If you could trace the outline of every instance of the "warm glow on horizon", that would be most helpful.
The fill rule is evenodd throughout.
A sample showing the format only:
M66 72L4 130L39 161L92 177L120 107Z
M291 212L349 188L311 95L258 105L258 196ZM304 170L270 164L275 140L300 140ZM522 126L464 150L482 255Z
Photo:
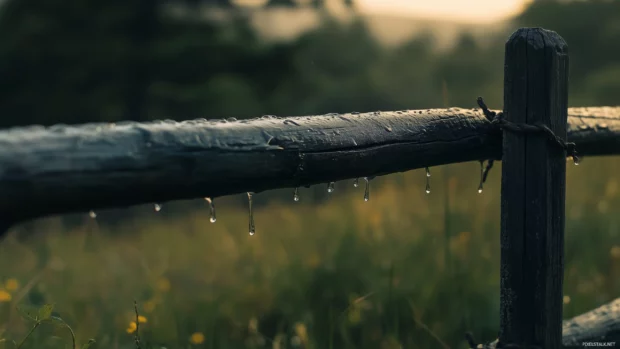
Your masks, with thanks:
M524 9L525 5L533 0L435 0L431 1L419 0L357 0L358 7L362 12L369 13L381 13L393 15L422 17L443 20L452 20L472 22L491 22L503 19L517 14Z
M382 14L403 17L414 17L441 20L484 23L499 21L516 15L524 10L525 6L534 0L409 0L353 0L359 11L366 14ZM235 3L248 6L264 6L269 0L233 0ZM343 0L325 0L329 8L343 9ZM308 3L312 0L295 0L299 3Z

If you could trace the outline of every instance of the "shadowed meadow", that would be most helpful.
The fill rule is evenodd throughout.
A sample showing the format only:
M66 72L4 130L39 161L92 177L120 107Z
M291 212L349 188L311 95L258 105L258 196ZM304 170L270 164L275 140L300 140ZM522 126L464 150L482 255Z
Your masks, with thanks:
M293 205L292 190L281 192L291 200L270 199L271 193L255 195L257 235L248 236L248 211L237 196L216 200L217 223L210 223L208 206L203 202L165 204L159 214L146 206L138 216L119 227L104 227L86 215L75 217L70 225L57 218L46 219L17 229L2 245L0 255L6 294L0 307L6 330L13 335L27 332L28 325L13 308L17 304L55 303L60 316L74 328L79 342L95 337L100 348L133 348L133 299L138 300L139 309L146 322L141 324L142 340L158 347L341 348L395 348L466 347L461 338L466 330L491 339L497 332L499 297L499 167L494 169L482 195L477 193L478 164L471 163L431 169L431 194L424 194L424 170L373 179L370 201L363 201L363 188L353 188L352 181L336 183L336 190L328 196L324 187L300 191L301 200ZM619 183L615 175L620 169L617 159L585 159L581 166L568 166L565 298L565 316L570 317L616 297L620 291ZM59 348L68 342L68 334L41 327L31 341ZM322 198L319 204L305 204L311 195ZM37 233L20 240L20 232ZM107 215L100 211L98 219Z
M375 178L370 183L370 201L363 201L364 183L354 189L353 180L337 182L334 193L327 193L327 184L300 189L300 202L293 201L293 188L254 194L255 236L249 236L247 198L245 194L215 199L217 222L211 223L208 203L203 199L164 203L158 213L152 205L103 211L46 218L14 227L0 244L0 348L16 348L37 322L27 318L32 309L54 303L47 316L61 319L70 326L80 347L95 338L91 348L134 348L137 326L142 348L302 348L306 349L377 348L467 348L463 335L470 330L481 342L496 338L499 321L499 268L500 162L492 170L482 193L478 193L480 166L475 162L431 168L430 194L425 194L425 169ZM264 43L242 21L205 28L206 24L164 19L146 47L160 54L144 73L127 81L96 67L122 65L128 72L135 62L120 56L133 52L120 50L115 57L95 57L87 41L80 44L87 53L77 54L67 48L38 48L40 57L55 57L63 75L50 72L30 49L0 39L0 66L18 68L29 67L42 78L29 80L9 69L1 70L8 82L0 87L0 110L5 127L23 124L154 119L171 115L243 118L265 114L289 115L452 106L473 107L479 93L495 108L501 106L503 42L515 27L541 25L559 32L571 47L570 106L617 105L620 89L619 48L605 41L620 39L618 1L532 5L486 46L465 34L446 52L434 50L430 36L419 36L396 48L381 47L361 22L347 25L330 22L287 43ZM616 157L585 158L579 167L567 162L565 317L569 318L620 296L620 159ZM3 38L39 40L6 13L67 19L26 0L23 8L11 2L0 7L0 28L17 28L12 34L0 29ZM70 330L56 322L45 322L35 329L21 348L69 348L72 342ZM204 59L210 66L191 76L187 55ZM64 34L59 25L51 35L59 44L82 33ZM573 28L585 11L592 15L581 18L594 34ZM100 37L102 46L118 39L109 33ZM67 67L68 57L81 57L78 64ZM46 89L58 87L53 97ZM214 50L226 59L214 59ZM140 315L136 325L135 301Z

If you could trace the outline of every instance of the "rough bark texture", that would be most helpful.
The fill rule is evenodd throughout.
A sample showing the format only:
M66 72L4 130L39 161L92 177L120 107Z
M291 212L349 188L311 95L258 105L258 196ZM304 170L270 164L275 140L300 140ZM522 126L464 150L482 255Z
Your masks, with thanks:
M486 120L480 111L453 108L442 109L282 118L268 117L245 121L195 120L177 123L169 121L146 123L91 124L76 126L59 125L47 128L37 126L0 130L0 222L10 225L25 220L48 215L209 196L214 197L247 192L308 185L365 176L380 175L430 166L501 157L501 133ZM620 108L569 109L569 140L577 141L577 150L583 155L620 154Z
M594 342L592 341L603 342L616 341L618 346L620 339L620 298L593 310L563 322L562 337L563 344L566 346L581 346L583 342Z
M620 107L592 107L588 108L568 108L568 140L572 142L576 143L578 153L586 155L616 155L620 154Z
M564 244L566 153L559 144L550 141L546 134L505 131L503 142L501 206L501 258L500 277L501 281L500 326L499 339L501 343L525 347L534 346L547 349L557 349L561 348L562 294L564 258ZM533 125L544 124L560 139L567 139L568 61L567 46L563 39L554 32L538 28L524 28L516 31L506 43L504 98L504 119L509 122Z
M386 174L422 167L494 157L499 157L501 138L500 132L492 132L492 126L479 111L452 109L367 113L288 118L267 117L242 121L218 121L196 120L178 123L169 121L147 123L91 124L80 126L66 126L18 128L0 131L0 215L12 222L52 214L201 197L215 197L251 191L256 192L272 189L308 185L351 178Z
M571 319L563 321L562 326L562 343L564 348L583 348L587 346L583 343L592 342L616 342L616 346L605 346L608 347L616 347L620 340L620 298L613 301L593 310L577 316ZM501 348L496 341L486 344L480 344L476 348L485 349L496 349Z

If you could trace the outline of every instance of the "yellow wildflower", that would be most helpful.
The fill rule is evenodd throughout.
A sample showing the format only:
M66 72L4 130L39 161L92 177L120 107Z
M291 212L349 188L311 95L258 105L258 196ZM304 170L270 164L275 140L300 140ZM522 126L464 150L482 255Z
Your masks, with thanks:
M563 298L563 303L566 304L570 303L571 299L570 296L566 295Z
M150 313L155 309L156 305L155 301L151 300L149 300L144 303L143 308L145 312Z
M250 319L248 326L249 331L253 333L257 333L258 329L258 320L254 317Z
M138 318L139 323L145 323L147 322L147 318L141 315L139 315Z
M204 342L205 338L204 334L200 332L194 332L190 337L190 342L193 344L197 344L195 345L201 344Z
M9 278L5 283L5 288L10 292L17 290L19 287L19 282L14 278Z
M4 290L0 289L0 302L10 302L12 299L12 297L10 293Z
M302 342L307 342L308 338L307 329L305 325L303 323L299 322L295 324L294 329L295 327L295 332Z
M464 245L465 245L470 241L471 237L471 233L469 231L465 231L458 234L458 236L459 244Z
M170 290L171 285L169 280L163 277L157 281L157 289L163 292L166 292Z
M318 254L314 253L307 258L306 259L305 264L312 268L316 268L321 262L320 256Z
M355 308L349 309L348 314L348 318L351 324L357 324L361 321L362 317L361 311L362 310L357 307L353 307Z
M137 327L136 323L137 322L133 321L129 323L129 327L126 330L127 333L130 334L134 333L136 331Z

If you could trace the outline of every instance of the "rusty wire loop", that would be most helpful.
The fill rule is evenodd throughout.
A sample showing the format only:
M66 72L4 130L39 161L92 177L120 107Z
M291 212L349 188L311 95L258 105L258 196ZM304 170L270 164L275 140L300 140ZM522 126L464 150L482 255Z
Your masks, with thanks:
M508 121L503 118L503 112L497 113L488 109L482 97L477 97L477 103L482 110L486 118L493 124L498 126L500 130L504 130L519 133L544 133L550 140L561 148L566 151L567 155L571 156L575 164L579 164L580 159L577 152L575 143L566 141L558 136L546 125L542 123L531 124L519 123L513 123ZM485 183L489 172L493 166L494 160L489 160L485 169L484 170L482 182Z

